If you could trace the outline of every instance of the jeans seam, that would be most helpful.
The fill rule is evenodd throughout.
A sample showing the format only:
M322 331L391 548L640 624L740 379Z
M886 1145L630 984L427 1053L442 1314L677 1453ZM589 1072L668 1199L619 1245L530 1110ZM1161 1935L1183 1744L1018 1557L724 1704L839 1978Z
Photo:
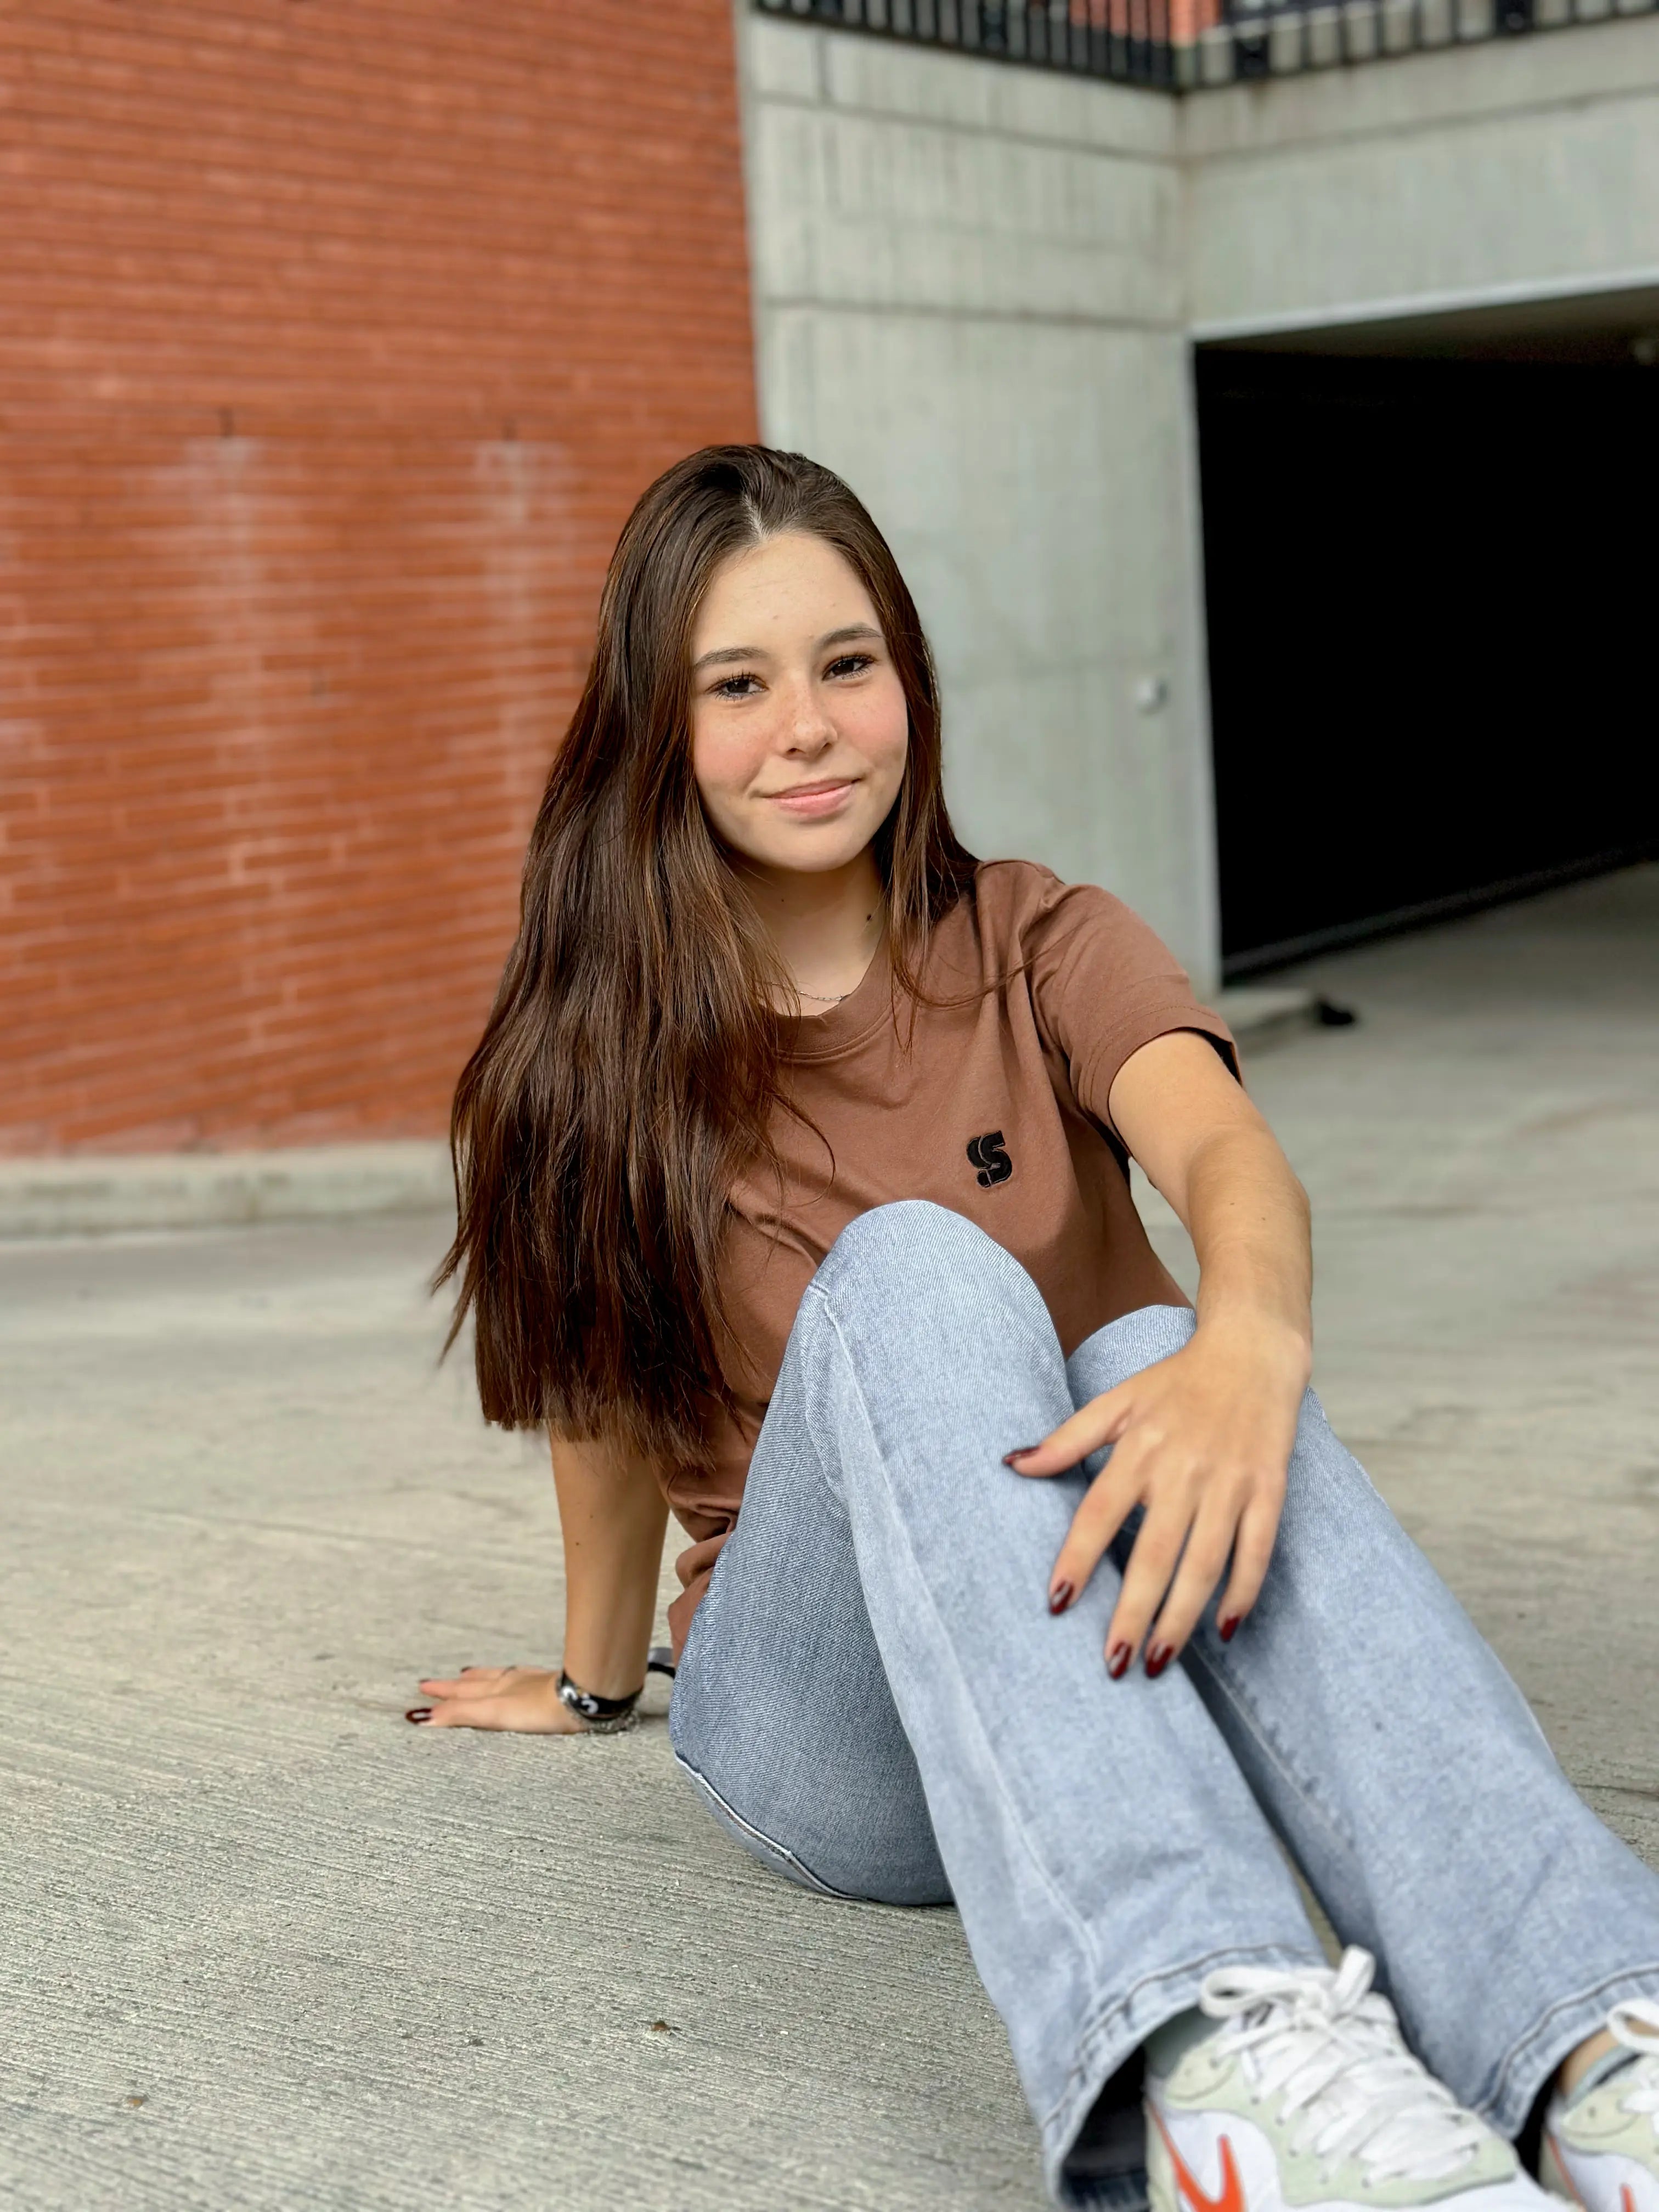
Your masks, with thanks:
M1605 1992L1621 1984L1650 1978L1659 1985L1659 1959L1605 1975L1596 1983L1559 2000L1549 2007L1525 2033L1516 2039L1492 2069L1490 2078L1495 2086L1470 2107L1480 2117L1486 2118L1501 2106L1511 2074L1530 2049L1547 2036L1551 2022L1577 2007L1596 2002Z
M677 1762L714 1801L736 1826L797 1869L807 1886L837 1901L861 1902L854 1893L842 1891L823 1881L793 1852L740 1814L699 1769L677 1751L673 1753Z
M1013 1830L1061 1919L1073 1927L1091 1980L1097 1983L1102 1970L1098 1954L1086 1925L1058 1888L1053 1876L1036 1850L1022 1814L1008 1794L975 1707L965 1697L965 1681L950 1636L910 1541L908 1528L895 1502L895 1517L930 1613L935 1620L973 1727L987 1755L987 1767ZM875 1450L875 1459L891 1498L885 1462L862 1391L856 1366L829 1298L820 1291L816 1293L845 1361L849 1379ZM811 1434L811 1420L804 1424Z
M1185 1655L1188 1664L1199 1664L1240 1719L1241 1723L1281 1777L1288 1790L1301 1802L1345 1856L1352 1860L1358 1856L1358 1844L1290 1764L1255 1709L1228 1669L1224 1670L1212 1656L1194 1643Z

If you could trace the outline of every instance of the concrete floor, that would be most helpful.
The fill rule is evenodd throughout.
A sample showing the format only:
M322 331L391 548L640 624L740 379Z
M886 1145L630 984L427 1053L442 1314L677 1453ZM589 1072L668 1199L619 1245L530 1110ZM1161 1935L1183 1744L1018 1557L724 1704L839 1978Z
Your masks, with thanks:
M481 1428L462 1367L434 1368L440 1317L421 1293L441 1224L407 1220L0 1247L0 1620L3 1620L0 2197L44 2212L623 2207L649 2212L872 2207L884 2212L1036 2212L1036 2151L997 2021L977 1989L953 1915L824 1905L760 1873L708 1825L673 1775L660 1717L618 1742L423 1735L398 1717L421 1671L556 1651L561 1581L553 1500L539 1451ZM1314 1195L1319 1226L1319 1385L1337 1422L1518 1675L1570 1771L1603 1815L1659 1865L1659 870L1646 869L1317 965L1309 977L1361 1012L1358 1027L1297 1033L1259 1054L1250 1077Z

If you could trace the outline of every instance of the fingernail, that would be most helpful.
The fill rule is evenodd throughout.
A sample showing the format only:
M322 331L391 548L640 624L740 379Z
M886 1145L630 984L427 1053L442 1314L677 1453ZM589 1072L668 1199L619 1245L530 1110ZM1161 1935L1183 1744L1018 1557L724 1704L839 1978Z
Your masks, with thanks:
M1062 1577L1056 1580L1051 1587L1048 1595L1048 1608L1051 1614L1059 1615L1069 1607L1075 1595L1074 1586L1070 1580Z
M1018 1448L1004 1456L1002 1464L1012 1468L1017 1460L1030 1455L1038 1449L1037 1446Z
M406 1710L404 1716L406 1721L416 1724L422 1724L430 1721L433 1708L426 1706Z
M1133 1647L1127 1642L1121 1641L1110 1646L1107 1656L1108 1674L1114 1680L1120 1680L1126 1672L1133 1656Z
M1173 1647L1161 1643L1155 1645L1147 1652L1145 1663L1145 1670L1149 1678L1156 1679L1165 1668L1174 1655Z
M1241 1623L1241 1615L1231 1614L1218 1624L1218 1635L1224 1643L1231 1642Z

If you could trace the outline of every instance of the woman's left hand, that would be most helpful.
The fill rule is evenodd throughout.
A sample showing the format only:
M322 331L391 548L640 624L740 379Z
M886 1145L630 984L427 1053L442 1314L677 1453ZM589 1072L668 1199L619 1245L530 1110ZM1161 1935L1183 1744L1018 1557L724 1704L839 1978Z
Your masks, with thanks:
M1202 1322L1186 1347L1086 1404L1036 1447L1011 1454L1007 1463L1022 1476L1048 1477L1067 1471L1104 1444L1114 1449L1084 1498L1054 1565L1050 1587L1050 1610L1061 1613L1075 1600L1134 1507L1146 1506L1106 1641L1108 1670L1121 1678L1146 1640L1146 1672L1158 1675L1182 1650L1232 1561L1217 1615L1220 1634L1229 1639L1259 1595L1276 1536L1308 1366L1306 1340L1273 1323L1219 1316Z

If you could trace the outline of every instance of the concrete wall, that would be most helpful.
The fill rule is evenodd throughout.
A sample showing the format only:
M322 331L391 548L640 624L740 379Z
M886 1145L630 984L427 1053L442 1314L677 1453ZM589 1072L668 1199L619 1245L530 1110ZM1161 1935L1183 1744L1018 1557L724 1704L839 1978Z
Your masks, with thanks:
M982 854L1023 854L1118 890L1209 981L1215 934L1190 428L1184 369L1181 174L1174 157L1177 112L1167 99L754 17L744 11L746 145L762 416L769 440L805 450L848 477L890 535L927 622L945 678L949 794L963 834Z
M1659 283L1659 20L1651 17L1190 95L1180 100L754 16L738 0L761 414L768 438L808 450L850 477L889 532L918 595L945 678L950 793L965 836L985 853L1022 852L1120 891L1157 926L1204 983L1215 975L1217 934L1188 338Z
M1188 97L1181 104L1179 143L1191 192L1186 308L1199 335L1252 330L1641 287L1659 283L1659 20L1650 16Z

